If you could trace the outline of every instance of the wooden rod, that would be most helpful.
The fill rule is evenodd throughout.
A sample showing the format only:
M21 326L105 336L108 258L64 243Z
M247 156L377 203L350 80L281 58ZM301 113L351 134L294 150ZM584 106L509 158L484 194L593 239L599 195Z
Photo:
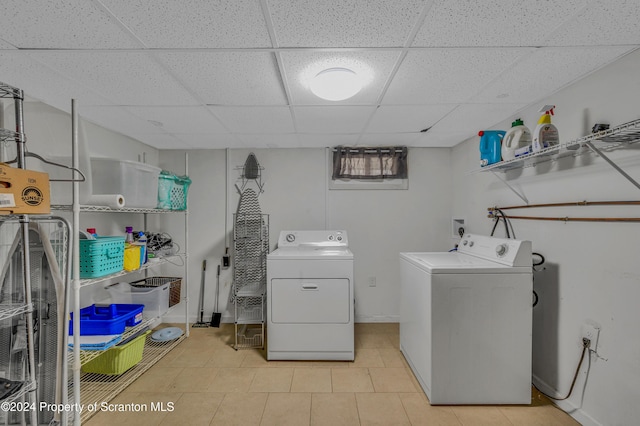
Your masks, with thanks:
M625 205L640 205L640 201L587 201L557 203L535 204L514 206L500 207L490 207L486 209L489 211L500 210L519 209L528 208L551 207L559 207L582 206L602 206Z
M525 216L511 216L505 215L506 219L515 219L532 220L555 221L562 221L567 222L572 221L595 222L640 222L640 217L636 218L614 218L592 217L547 217ZM498 217L493 215L488 215L487 217L492 219L496 219Z

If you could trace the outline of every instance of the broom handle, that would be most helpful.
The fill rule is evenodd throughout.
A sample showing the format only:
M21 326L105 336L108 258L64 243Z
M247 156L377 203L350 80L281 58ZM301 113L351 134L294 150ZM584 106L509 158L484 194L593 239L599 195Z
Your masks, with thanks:
M217 266L217 279L216 286L215 305L215 312L218 312L219 291L220 283L220 271L221 269L219 263Z
M204 304L204 292L206 264L206 259L204 259L202 265L202 270L201 285L199 302L199 306L200 322L203 322Z

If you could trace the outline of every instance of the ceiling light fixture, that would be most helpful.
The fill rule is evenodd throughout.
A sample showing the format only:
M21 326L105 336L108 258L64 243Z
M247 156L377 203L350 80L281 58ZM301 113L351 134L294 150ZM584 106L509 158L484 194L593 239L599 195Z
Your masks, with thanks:
M350 69L337 67L326 69L320 72L311 80L310 87L311 91L317 96L323 99L333 101L339 101L347 99L357 94L362 88L362 82L358 75Z

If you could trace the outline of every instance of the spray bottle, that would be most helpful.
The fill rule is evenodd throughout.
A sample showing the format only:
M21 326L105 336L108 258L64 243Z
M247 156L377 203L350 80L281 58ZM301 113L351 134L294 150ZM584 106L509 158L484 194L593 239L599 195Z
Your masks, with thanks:
M554 113L553 111L555 107L554 105L545 105L538 111L543 113L538 121L538 123L533 133L532 146L532 151L537 152L547 148L555 146L559 144L559 135L556 126L551 123L551 117Z

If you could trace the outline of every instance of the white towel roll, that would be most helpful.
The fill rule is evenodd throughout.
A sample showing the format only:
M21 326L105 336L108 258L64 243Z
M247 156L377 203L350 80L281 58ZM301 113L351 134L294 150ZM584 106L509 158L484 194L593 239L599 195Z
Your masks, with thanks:
M87 201L87 204L92 205L101 206L105 206L116 209L122 209L125 205L125 200L123 195L119 194L103 194L101 195L91 195Z

